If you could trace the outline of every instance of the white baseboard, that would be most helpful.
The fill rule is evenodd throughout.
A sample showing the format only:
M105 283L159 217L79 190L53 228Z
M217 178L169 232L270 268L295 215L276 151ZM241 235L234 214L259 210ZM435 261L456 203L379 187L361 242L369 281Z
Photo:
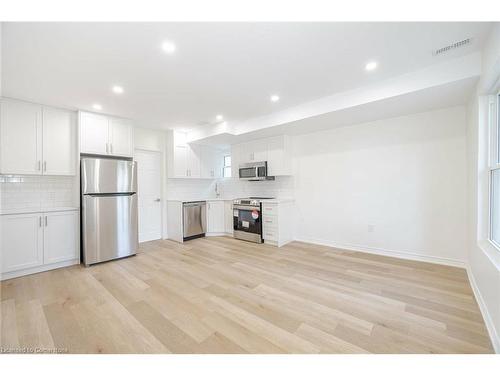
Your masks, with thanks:
M404 252L357 245L337 243L337 242L326 240L321 240L303 237L301 238L295 238L295 241L299 241L342 249L367 253L381 255L410 260L422 261L425 262L450 266L462 268L466 268L466 262L460 260L448 258Z
M474 276L470 267L467 267L467 274L474 294L479 306L482 315L493 346L496 353L500 355L500 337L496 329L483 298L481 293L476 283Z
M73 259L75 260L64 261L52 264L43 265L26 269L15 271L3 273L0 276L0 280L6 280L14 278L28 275L48 271L53 270L59 268L66 267L77 264L80 264L80 259Z

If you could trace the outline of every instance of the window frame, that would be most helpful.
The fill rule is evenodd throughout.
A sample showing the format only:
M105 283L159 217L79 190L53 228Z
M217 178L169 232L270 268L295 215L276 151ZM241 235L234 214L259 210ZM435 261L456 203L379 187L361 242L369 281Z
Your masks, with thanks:
M228 179L232 177L232 161L231 154L224 154L223 156L223 160L222 177L224 178L228 178ZM228 176L227 177L225 172L228 168L230 172L230 175ZM226 159L228 156L230 161L229 165L226 165Z
M500 252L500 242L496 242L493 238L493 185L493 172L500 169L500 138L499 140L500 132L500 90L495 96L491 95L488 102L488 115L489 137L488 143L489 147L488 168L488 222L488 241Z

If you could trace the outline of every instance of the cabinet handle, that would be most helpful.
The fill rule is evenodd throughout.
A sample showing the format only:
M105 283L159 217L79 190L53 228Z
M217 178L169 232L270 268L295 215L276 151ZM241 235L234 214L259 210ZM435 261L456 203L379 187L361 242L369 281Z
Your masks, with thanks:
M46 172L47 170L47 163L45 160L43 163L43 171Z
M113 145L114 144L110 143L110 153L113 154Z
M109 152L109 145L110 144L106 143L106 154L110 153Z
M45 216L45 224L46 228L48 224L48 218L49 217Z
M40 159L37 163L37 170L41 170L41 162Z
M43 217L39 216L39 227L42 227L42 218Z

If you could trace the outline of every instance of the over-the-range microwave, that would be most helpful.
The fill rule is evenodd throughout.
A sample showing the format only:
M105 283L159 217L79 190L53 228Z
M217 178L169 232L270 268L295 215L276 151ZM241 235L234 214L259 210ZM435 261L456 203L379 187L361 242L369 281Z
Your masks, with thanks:
M268 176L268 172L267 161L258 162L244 163L239 165L239 178L243 180L254 181L270 180L274 180L276 178L273 176Z

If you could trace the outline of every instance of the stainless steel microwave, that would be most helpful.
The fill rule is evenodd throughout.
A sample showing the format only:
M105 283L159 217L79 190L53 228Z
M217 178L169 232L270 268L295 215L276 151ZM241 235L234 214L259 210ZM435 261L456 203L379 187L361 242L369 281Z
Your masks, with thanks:
M245 180L251 181L270 180L274 180L274 176L268 176L268 172L267 161L263 161L261 162L256 162L240 164L239 167L239 178Z

